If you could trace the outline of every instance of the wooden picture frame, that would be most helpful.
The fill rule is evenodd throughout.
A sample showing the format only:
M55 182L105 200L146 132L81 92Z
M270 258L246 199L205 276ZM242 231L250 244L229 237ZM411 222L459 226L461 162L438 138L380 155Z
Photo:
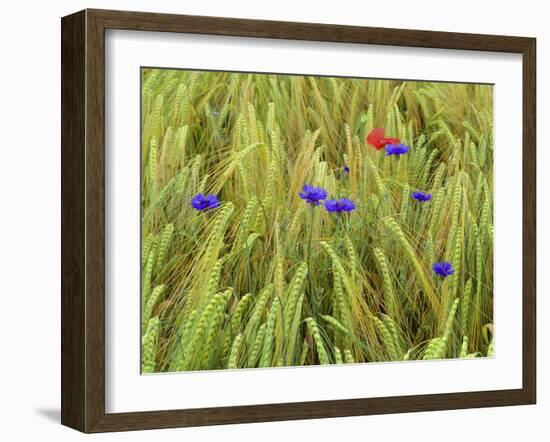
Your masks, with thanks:
M536 400L536 160L536 40L532 38L302 23L99 10L84 10L62 19L62 339L62 424L84 432L97 432L317 418L530 404ZM523 386L519 389L307 402L108 414L105 410L105 105L105 33L107 29L133 30L349 43L516 53L523 56L523 336Z

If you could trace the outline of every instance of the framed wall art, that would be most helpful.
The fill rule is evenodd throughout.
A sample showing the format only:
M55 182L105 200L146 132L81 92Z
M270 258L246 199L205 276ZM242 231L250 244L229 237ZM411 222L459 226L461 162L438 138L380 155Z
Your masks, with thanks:
M535 307L536 275L535 40L531 38L85 9L62 20L62 423L84 432L97 432L530 404L536 397Z

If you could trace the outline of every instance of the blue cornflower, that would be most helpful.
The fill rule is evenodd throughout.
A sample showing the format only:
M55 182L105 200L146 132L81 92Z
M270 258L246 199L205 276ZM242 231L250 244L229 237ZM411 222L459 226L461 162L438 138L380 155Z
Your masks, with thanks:
M393 145L395 144L388 144L385 149L386 152L386 156L396 155L402 155L408 153L409 149L409 147L403 144Z
M348 166L346 164L343 168L344 173L348 174L350 170Z
M205 196L202 192L193 197L191 204L193 208L199 211L202 211L216 208L220 206L220 203L216 195L212 194Z
M325 203L325 207L328 212L335 212L339 213L344 212L350 212L355 209L355 205L353 201L345 198L342 198L338 200L327 200Z
M438 263L434 263L433 266L433 271L438 275L444 277L446 277L454 274L454 270L452 267L451 263L447 262L442 262Z
M328 192L324 189L319 187L315 187L307 184L303 186L303 191L299 193L300 198L306 200L308 204L318 206L321 200L325 200L328 196Z
M420 191L416 192L413 192L412 195L411 195L413 199L423 202L426 202L432 199L432 195L431 194Z

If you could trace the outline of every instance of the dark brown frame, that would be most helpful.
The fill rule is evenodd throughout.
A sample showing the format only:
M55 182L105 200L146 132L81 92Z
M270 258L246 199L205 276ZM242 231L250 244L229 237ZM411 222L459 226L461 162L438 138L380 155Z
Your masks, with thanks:
M61 423L84 432L98 432L301 419L528 404L536 402L536 77L536 42L534 38L286 22L100 10L85 10L62 18L62 340L62 400ZM105 306L104 302L105 198L105 123L104 46L106 29L117 29L352 43L518 53L523 57L523 373L523 385L521 389L308 402L195 409L105 414Z

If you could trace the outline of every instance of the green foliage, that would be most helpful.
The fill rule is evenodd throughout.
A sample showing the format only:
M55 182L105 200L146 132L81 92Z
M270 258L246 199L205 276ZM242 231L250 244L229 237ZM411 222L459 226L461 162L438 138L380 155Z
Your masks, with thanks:
M483 85L144 69L142 73L142 371L146 373L171 371L351 363L493 356L493 170L492 87ZM340 216L326 212L322 206L310 208L298 195L305 183L326 188L332 198L349 197L357 206L353 212ZM365 138L374 127L385 127L387 137L398 137L411 148L407 155L389 158L366 143ZM222 203L218 209L201 212L192 209L191 198L198 193L216 194ZM456 274L444 279L432 272L433 261L451 261ZM425 204L410 198L418 190L432 193L433 199Z

